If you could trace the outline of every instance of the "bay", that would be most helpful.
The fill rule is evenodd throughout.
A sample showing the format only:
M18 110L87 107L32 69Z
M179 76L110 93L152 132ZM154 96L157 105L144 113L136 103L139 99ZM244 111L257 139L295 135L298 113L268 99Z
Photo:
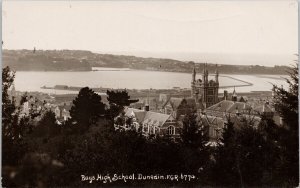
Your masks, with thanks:
M45 89L42 89L43 86L52 87L56 85L62 85L82 87L88 86L89 87L98 87L120 89L128 88L129 89L172 89L173 87L177 87L190 89L192 74L190 73L164 72L123 69L109 68L98 68L87 72L64 72L20 71L16 72L15 85L16 90L21 91L36 91L48 93L64 94L65 93L77 93L77 91ZM238 87L236 88L236 92L264 91L270 91L272 88L272 83L285 88L288 86L284 78L288 76L274 75L232 75L220 74L219 80L221 88L222 87L245 84L244 82L248 82L254 84L250 86ZM225 89L230 92L234 89L231 87L229 88L223 88L218 91L221 92ZM202 78L201 74L197 74L197 79ZM210 79L214 79L214 75L209 75Z

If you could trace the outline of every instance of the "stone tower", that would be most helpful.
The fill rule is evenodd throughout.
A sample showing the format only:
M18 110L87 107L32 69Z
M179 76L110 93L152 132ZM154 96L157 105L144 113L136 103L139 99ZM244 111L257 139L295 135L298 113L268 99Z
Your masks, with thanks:
M195 99L197 103L202 103L205 109L206 108L210 106L219 102L218 99L219 79L219 74L218 69L216 64L215 79L216 80L209 80L208 76L209 76L208 70L207 67L207 63L205 63L203 69L202 80L200 79L196 79L196 71L195 67L194 67L192 75L191 90L191 97Z

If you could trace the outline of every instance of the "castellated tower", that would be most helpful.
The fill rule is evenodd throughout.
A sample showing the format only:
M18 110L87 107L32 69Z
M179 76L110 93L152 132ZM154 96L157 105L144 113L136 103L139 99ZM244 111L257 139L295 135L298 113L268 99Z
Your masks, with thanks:
M215 76L215 80L209 80L208 76L209 76L208 70L207 67L207 63L205 63L203 69L202 80L200 79L196 79L196 70L194 65L194 67L192 75L191 90L191 97L195 99L197 103L202 103L202 105L206 108L210 106L219 102L218 99L219 79L219 74L218 69L216 64Z

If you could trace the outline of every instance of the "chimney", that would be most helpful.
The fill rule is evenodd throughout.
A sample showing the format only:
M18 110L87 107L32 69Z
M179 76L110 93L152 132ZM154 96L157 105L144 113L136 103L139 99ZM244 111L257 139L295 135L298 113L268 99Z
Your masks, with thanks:
M149 105L147 103L144 107L144 111L149 111Z
M226 90L224 90L224 97L223 95L225 101L226 100L228 99L228 91Z

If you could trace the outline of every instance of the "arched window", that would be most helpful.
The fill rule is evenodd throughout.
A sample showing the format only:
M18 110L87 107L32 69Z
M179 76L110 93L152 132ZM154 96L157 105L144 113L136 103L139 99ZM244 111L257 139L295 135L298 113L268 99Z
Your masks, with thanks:
M175 135L175 127L173 126L169 126L168 129L168 134L171 135Z

